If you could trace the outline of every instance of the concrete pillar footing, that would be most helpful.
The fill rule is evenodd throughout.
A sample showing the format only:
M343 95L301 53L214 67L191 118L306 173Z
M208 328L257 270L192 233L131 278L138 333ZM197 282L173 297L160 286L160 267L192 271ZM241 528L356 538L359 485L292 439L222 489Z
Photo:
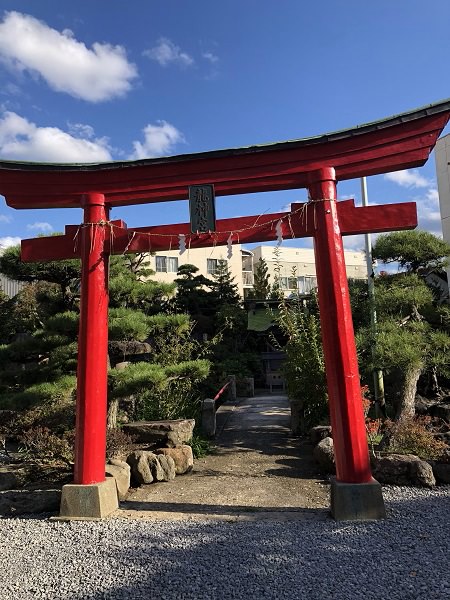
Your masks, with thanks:
M61 500L59 520L86 520L101 519L109 515L118 509L118 498L115 478L109 477L104 481L99 483L83 485L79 484L68 484L63 486Z
M377 520L386 518L386 512L383 499L381 485L374 479L366 483L347 483L338 481L333 477L331 484L331 515L336 521L353 520L357 521L372 520Z

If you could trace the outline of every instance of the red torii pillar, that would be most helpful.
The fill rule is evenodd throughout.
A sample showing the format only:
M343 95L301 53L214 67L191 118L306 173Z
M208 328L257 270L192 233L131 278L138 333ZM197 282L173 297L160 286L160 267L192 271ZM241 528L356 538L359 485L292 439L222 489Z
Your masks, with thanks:
M84 195L82 202L84 213L84 226L81 230L81 291L78 348L76 426L74 484L96 484L105 480L107 397L108 333L108 270L109 254L105 250L106 229L102 223L107 223L109 210L105 208L104 194L93 193Z
M336 181L334 168L326 168L311 174L310 197L315 203L316 228L314 242L319 303L328 392L330 399L330 414L334 440L337 480L346 483L365 483L372 480L361 396L361 388L348 287L342 238L336 206Z
M80 226L66 226L66 235L22 240L22 259L26 261L54 260L82 256L82 275L79 341L75 475L75 486L94 486L105 481L106 418L107 406L107 356L108 256L114 253L167 250L176 246L180 234L185 235L191 248L226 244L231 232L240 232L233 241L242 243L273 240L275 232L275 223L279 222L284 237L313 237L315 251L324 353L335 451L337 477L332 486L332 511L335 518L379 518L385 515L380 485L372 478L371 473L361 397L360 383L342 240L342 235L358 234L370 231L388 231L414 228L417 223L415 203L409 203L355 208L353 200L336 202L336 183L334 168L324 168L311 173L309 187L310 203L292 205L291 212L218 220L215 233L191 235L189 223L128 229L122 221L109 222L104 196L100 193L83 195L84 223ZM81 245L76 243L81 236Z

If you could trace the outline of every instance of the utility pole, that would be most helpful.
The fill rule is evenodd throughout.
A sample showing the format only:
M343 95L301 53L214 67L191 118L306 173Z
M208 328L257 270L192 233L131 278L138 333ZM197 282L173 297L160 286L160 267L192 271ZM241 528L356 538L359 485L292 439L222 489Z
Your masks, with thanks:
M377 318L375 306L375 289L374 281L375 275L373 267L371 233L365 233L365 248L368 279L368 292L369 300L370 320L372 333L375 339L377 332ZM383 372L379 369L374 369L373 375L375 398L375 402L377 417L386 417ZM367 181L365 177L361 177L361 191L362 203L364 207L368 207ZM374 356L375 349L372 345L372 356Z

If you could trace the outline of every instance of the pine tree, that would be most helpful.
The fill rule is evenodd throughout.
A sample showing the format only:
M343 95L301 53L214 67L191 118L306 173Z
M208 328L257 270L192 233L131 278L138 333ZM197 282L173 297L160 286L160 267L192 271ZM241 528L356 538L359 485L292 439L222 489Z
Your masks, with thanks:
M398 420L415 416L415 399L419 378L426 373L432 381L434 390L438 391L438 375L448 376L450 372L450 337L439 317L439 308L434 305L433 291L418 274L423 267L441 268L445 263L445 256L450 253L450 247L440 239L427 232L415 231L406 231L386 234L378 238L373 251L373 256L387 263L398 262L406 271L375 278L375 296L377 316L377 332L375 338L369 326L365 324L358 328L357 339L364 371L372 369L383 370L387 375L387 400L391 396L395 416Z
M214 280L213 289L213 294L214 300L219 306L223 304L241 306L241 298L238 291L238 287L234 280L230 272L228 264L226 261L219 261L216 272L213 276Z
M271 292L271 287L269 282L268 267L266 261L262 258L260 258L256 266L254 274L254 278L253 289L249 292L248 297L249 299L262 300L267 300Z
M195 265L189 264L184 264L179 267L175 281L177 288L176 295L173 302L174 309L178 312L186 312L196 319L200 316L211 315L214 311L210 301L211 299L210 295L211 289L214 285L213 281L202 275L195 275L200 270Z
M77 362L78 304L79 281L72 288L71 310L64 310L65 283L73 284L79 274L79 261L68 261L69 265L33 263L24 266L20 261L19 247L8 252L5 269L10 276L15 272L23 280L32 282L12 301L4 299L0 304L0 324L6 344L0 348L0 408L28 409L26 420L28 427L47 425L49 414L57 414L60 408L60 400L64 400L64 406L73 418ZM141 378L139 385L146 387L145 402L147 413L158 419L181 410L179 417L190 416L197 405L197 384L209 373L209 362L204 360L197 362L197 347L191 343L190 337L192 326L188 315L166 315L161 310L175 286L149 280L144 256L112 257L110 271L109 354L120 360L145 352L145 367L135 369ZM120 397L116 393L109 397L113 400L108 422L113 427ZM14 341L12 332L6 325L11 322L15 323L15 332L20 329L28 334L28 338ZM153 392L151 373L163 373L164 384L160 390L156 385ZM125 377L131 390L139 384L132 381L134 371ZM65 426L73 427L73 419L57 425L59 432ZM146 384L142 378L142 373L149 371ZM170 410L163 407L165 398L170 405ZM58 279L58 273L64 281L48 283ZM164 371L169 365L172 371Z
M14 246L6 249L0 257L0 272L4 274L12 280L28 282L43 281L55 284L60 288L61 295L65 310L70 310L73 306L79 286L81 267L81 262L77 259L69 260L28 263L22 262L20 258L20 246Z

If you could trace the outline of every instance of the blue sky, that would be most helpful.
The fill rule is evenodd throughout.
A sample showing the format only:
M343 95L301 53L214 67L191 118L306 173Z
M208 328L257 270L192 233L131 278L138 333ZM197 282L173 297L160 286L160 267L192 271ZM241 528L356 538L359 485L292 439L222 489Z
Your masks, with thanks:
M450 96L447 64L450 47L450 2L446 0L380 0L376 2L323 0L309 2L298 0L157 1L81 0L77 2L46 0L0 0L0 155L1 159L61 162L90 162L188 153L306 137L353 126L435 102ZM423 169L368 178L370 203L417 200L421 227L437 233L441 232L433 157ZM5 246L20 239L63 229L64 224L81 222L81 210L14 211L0 199L0 245ZM293 201L306 199L305 189L216 199L218 218L278 211ZM113 218L123 218L130 226L189 221L188 202L181 202L114 209ZM353 197L360 203L360 181L342 182L337 189L341 198ZM362 249L362 240L346 238L347 248Z

